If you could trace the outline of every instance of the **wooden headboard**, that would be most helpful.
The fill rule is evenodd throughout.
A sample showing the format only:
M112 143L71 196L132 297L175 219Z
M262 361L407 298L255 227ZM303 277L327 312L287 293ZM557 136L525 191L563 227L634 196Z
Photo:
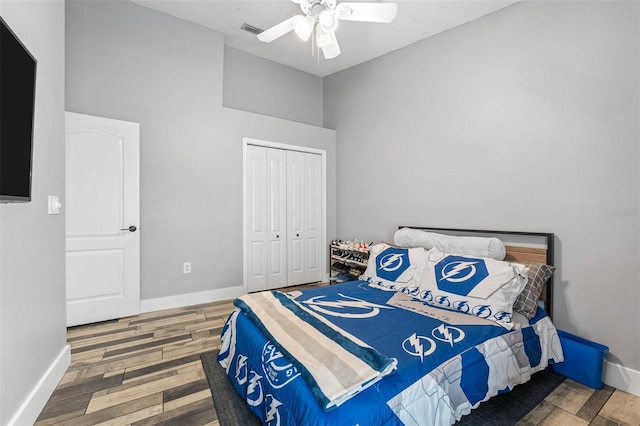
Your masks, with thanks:
M509 239L510 236L515 239L522 240L532 239L542 243L535 244L543 247L532 247L524 242L505 242L506 254L505 261L528 262L545 263L549 265L554 265L554 233L510 231L500 231L465 229L424 227L408 226L399 226L398 229L407 228L431 232L461 236L472 236L495 237L504 241ZM546 286L541 294L540 299L544 304L544 308L548 315L552 318L553 310L553 275L548 281Z

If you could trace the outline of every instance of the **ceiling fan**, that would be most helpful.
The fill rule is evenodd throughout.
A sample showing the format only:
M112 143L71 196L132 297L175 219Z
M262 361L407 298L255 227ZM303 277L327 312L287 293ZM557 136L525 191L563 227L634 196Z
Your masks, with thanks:
M331 59L337 57L341 52L335 33L339 21L343 20L388 23L393 20L397 12L397 4L391 3L343 2L339 3L334 0L290 0L299 5L304 15L296 15L268 29L257 35L258 39L264 42L270 42L288 33L293 30L302 41L308 41L315 29L315 41L318 48L322 49L325 59Z

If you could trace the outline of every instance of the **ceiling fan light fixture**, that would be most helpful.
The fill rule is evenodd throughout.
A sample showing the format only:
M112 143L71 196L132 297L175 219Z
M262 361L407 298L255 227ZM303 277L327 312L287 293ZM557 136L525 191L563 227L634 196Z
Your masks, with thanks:
M318 18L320 24L325 31L330 31L332 32L336 30L338 25L338 19L334 15L332 11L326 9L319 13Z
M308 41L310 37L315 25L315 17L307 15L296 23L294 28L295 32L300 39L304 41Z
M319 35L318 33L317 41L318 47L323 48L329 46L332 42L332 38L329 34L325 33L320 33Z
M324 55L325 59L332 59L338 56L341 52L336 36L334 32L327 32L322 34L322 45L320 45L320 36L318 43Z

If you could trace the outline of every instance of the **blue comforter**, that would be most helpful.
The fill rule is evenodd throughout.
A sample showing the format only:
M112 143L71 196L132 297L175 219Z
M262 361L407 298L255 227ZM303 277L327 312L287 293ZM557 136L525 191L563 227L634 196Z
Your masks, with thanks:
M387 424L452 424L481 402L520 383L528 381L532 373L545 368L550 358L557 362L563 359L556 331L549 318L541 310L530 322L518 324L511 332L492 322L471 316L429 306L407 294L375 288L362 280L343 284L291 293L284 300L292 300L297 308L328 324L345 335L354 337L387 357L397 360L397 371L351 397L348 401L328 411L326 404L319 403L303 366L296 361L297 355L271 339L273 335L248 312L249 316L239 310L233 313L225 325L219 359L239 393L264 423L286 425L337 424L370 425ZM291 310L286 302L282 308Z

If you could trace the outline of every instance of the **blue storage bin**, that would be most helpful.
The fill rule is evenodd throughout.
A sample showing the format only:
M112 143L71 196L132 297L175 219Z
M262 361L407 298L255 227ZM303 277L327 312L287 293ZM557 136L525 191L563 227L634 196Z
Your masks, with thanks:
M601 389L603 386L603 370L604 362L608 353L608 347L582 338L560 330L557 330L560 340L564 355L564 362L553 364L552 369L557 372L583 384L595 389Z

